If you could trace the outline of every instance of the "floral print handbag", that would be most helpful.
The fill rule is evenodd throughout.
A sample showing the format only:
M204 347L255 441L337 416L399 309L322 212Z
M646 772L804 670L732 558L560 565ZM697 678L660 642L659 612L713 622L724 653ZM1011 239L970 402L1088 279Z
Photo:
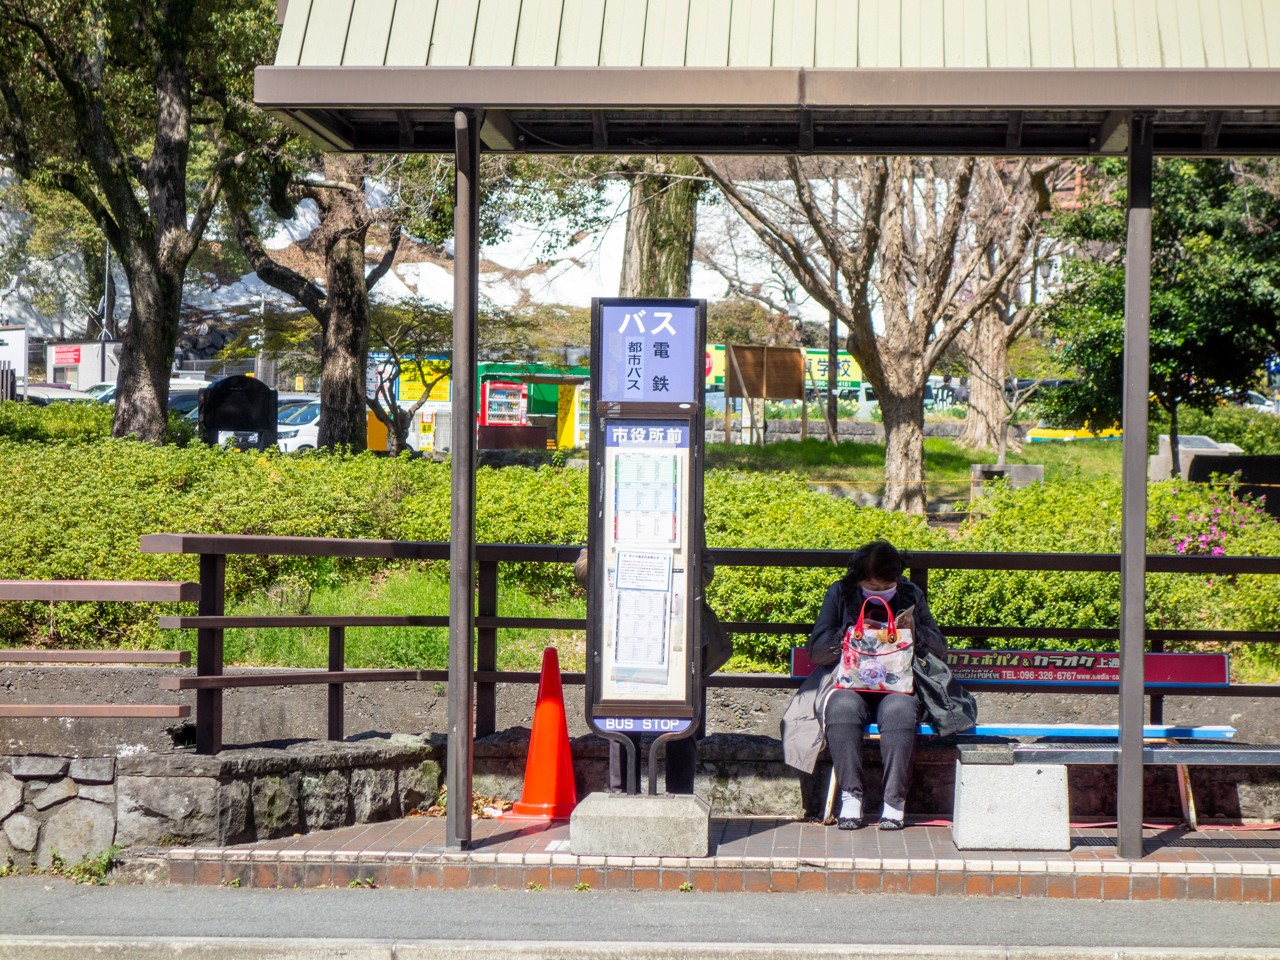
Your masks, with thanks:
M913 607L895 617L885 600L870 595L864 602L855 623L846 630L842 642L841 658L836 669L834 688L874 692L910 694L914 692L914 674ZM884 622L867 619L867 604L874 600L884 606L886 617Z

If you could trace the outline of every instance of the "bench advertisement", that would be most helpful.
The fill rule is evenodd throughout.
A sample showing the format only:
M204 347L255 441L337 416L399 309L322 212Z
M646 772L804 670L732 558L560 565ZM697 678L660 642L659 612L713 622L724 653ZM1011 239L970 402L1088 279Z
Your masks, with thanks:
M667 739L691 734L698 723L700 646L691 639L700 636L702 476L702 364L706 306L701 300L594 300L592 315L593 384L599 384L599 396L589 395L591 520L589 531L587 721L598 734L624 741L627 751L636 749L622 734L652 732Z

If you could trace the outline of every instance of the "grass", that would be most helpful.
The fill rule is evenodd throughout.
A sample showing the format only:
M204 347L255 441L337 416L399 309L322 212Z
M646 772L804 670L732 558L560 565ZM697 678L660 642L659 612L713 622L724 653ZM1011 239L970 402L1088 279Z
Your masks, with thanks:
M304 614L325 616L392 615L447 615L449 603L448 579L440 572L411 569L391 570L373 580L353 582L308 592L304 586L276 590L227 607L228 616ZM348 628L345 643L347 667L445 669L448 657L448 632L446 628ZM328 661L328 633L326 628L255 628L226 631L225 656L227 665L324 668ZM498 669L539 670L544 646L557 646L562 670L583 670L585 662L585 635L580 631L509 629L499 633ZM585 599L579 596L550 601L529 595L513 584L502 583L499 592L499 616L585 617ZM193 631L185 641L193 649L195 640Z

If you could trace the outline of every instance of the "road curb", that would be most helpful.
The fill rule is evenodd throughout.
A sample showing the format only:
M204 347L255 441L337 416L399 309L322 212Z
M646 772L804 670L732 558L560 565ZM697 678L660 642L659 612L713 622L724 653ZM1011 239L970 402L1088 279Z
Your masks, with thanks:
M849 945L705 943L444 941L422 940L393 941L247 938L130 938L9 936L0 941L0 960L194 960L513 960L731 960L777 960L837 958L856 960L1101 960L1280 960L1280 948L1118 948L904 945Z

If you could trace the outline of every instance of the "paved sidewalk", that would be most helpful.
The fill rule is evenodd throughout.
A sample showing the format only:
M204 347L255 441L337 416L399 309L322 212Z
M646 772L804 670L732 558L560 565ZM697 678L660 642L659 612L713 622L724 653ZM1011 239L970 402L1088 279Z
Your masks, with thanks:
M1075 827L1070 852L958 851L947 824L912 825L902 832L842 831L816 823L764 818L717 819L712 821L711 854L708 858L581 857L570 854L568 822L476 820L473 828L474 850L445 852L443 819L418 817L224 848L148 848L129 851L129 871L166 883L252 887L343 887L361 883L394 888L465 888L635 890L762 892L870 893L1127 900L1211 900L1233 902L1280 902L1280 831L1238 830L1191 831L1173 826L1147 829L1147 857L1135 862L1116 857L1114 828Z

